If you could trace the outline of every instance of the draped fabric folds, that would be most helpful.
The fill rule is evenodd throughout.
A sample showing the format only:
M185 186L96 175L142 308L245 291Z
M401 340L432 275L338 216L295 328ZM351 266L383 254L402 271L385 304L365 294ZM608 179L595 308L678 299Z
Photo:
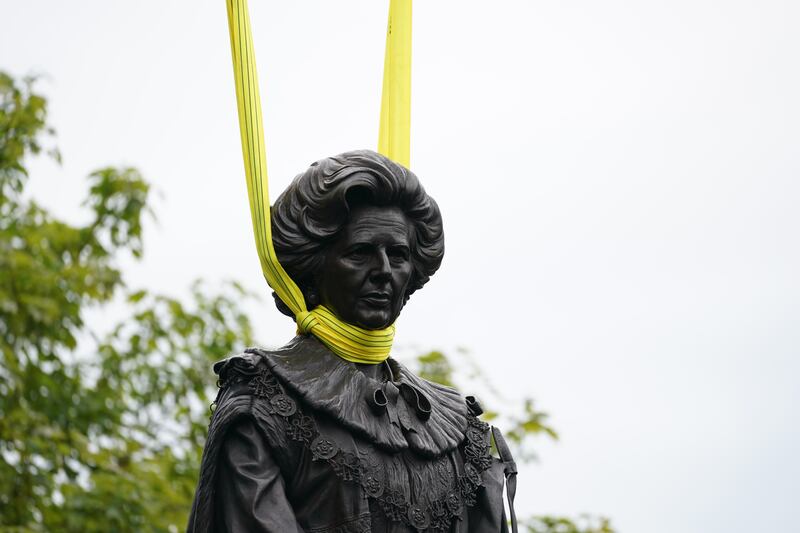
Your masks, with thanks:
M295 315L299 333L311 333L336 354L346 360L359 363L377 364L386 359L390 352L395 330L394 324L382 330L367 330L342 321L322 305L308 311L302 292L282 267L275 252L272 241L266 155L260 98L247 0L226 0L237 102L246 181L257 250L263 273L268 284ZM410 113L411 7L411 0L390 0L389 24L387 30L386 53L379 137L379 152L405 166L409 165Z

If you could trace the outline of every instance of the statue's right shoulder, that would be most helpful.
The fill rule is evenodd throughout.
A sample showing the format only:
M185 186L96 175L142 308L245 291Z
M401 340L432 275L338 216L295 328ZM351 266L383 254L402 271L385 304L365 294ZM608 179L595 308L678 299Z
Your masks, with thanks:
M218 388L216 397L211 405L212 415L212 423L221 417L226 418L232 414L241 415L250 412L252 407L249 397L251 393L250 382L260 374L265 367L257 355L245 352L240 354L233 355L217 362L212 366L217 378L216 384Z
M242 353L230 356L217 362L213 366L213 371L218 377L217 385L221 388L227 388L237 383L248 382L254 377L262 373L272 367L274 359L294 350L303 343L303 337L296 337L284 346L276 349L267 349L252 347L247 349Z
M295 354L307 351L308 346L315 346L307 338L300 336L293 339L283 347L274 349L248 348L242 353L230 356L213 364L213 370L217 376L218 393L213 405L214 410L228 407L231 402L240 403L262 389L257 386L261 382L271 382L281 378L274 371L275 367L286 360L292 360Z
M263 365L262 358L260 354L248 350L243 353L233 355L217 362L213 366L213 371L218 377L218 386L222 388L233 383L233 382L247 380L248 375L251 377L259 373L259 367Z

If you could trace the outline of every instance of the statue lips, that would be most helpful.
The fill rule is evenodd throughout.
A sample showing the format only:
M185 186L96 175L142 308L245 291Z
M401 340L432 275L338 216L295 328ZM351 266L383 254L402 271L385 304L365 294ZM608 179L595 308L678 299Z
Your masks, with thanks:
M391 304L392 300L391 292L387 291L372 291L363 295L360 299L372 307L381 308L387 307Z

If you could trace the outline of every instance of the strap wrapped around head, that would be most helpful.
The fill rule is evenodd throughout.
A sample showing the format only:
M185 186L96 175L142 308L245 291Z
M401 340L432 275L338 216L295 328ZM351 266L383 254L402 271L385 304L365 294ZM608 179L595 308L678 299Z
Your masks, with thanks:
M368 330L343 322L322 305L308 311L302 292L282 267L275 252L272 239L267 171L260 98L248 9L246 0L226 0L229 26L240 129L247 186L257 250L266 281L295 315L299 333L311 333L338 355L348 361L377 364L386 359L390 352L395 330L394 324L381 330ZM379 147L381 153L407 166L409 157L411 0L390 0L390 6Z

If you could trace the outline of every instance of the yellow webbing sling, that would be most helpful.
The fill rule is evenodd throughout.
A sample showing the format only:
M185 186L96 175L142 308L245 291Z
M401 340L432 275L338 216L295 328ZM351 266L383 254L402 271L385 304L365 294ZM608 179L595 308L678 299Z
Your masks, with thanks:
M230 35L237 103L246 179L257 250L263 272L268 284L295 315L298 333L311 333L339 356L351 362L376 364L385 360L390 352L395 330L394 324L382 330L367 330L341 321L329 310L322 305L308 311L301 291L279 263L272 243L267 172L261 108L247 0L226 0ZM381 153L405 166L409 164L410 111L411 0L390 0L390 8L380 126L379 149Z
M408 168L410 164L410 124L411 66L412 24L412 0L391 0L387 32L378 148L378 152Z

